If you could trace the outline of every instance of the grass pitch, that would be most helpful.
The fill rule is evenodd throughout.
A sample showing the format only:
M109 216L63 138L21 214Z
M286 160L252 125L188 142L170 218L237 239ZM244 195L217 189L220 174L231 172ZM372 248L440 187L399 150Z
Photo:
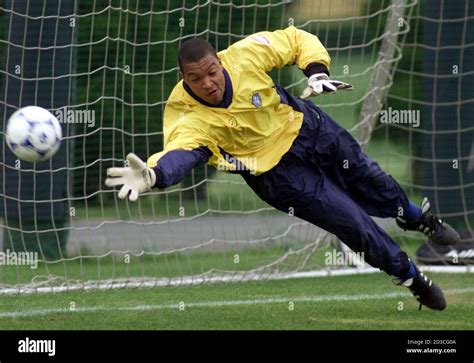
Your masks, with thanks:
M446 292L449 308L442 312L426 309L418 310L418 305L407 289L394 286L386 274L377 273L364 275L297 279L259 282L250 282L144 289L128 289L101 291L55 293L24 295L5 295L0 298L0 329L6 330L39 329L153 329L180 329L299 330L404 329L466 330L474 328L474 280L471 274L429 274Z

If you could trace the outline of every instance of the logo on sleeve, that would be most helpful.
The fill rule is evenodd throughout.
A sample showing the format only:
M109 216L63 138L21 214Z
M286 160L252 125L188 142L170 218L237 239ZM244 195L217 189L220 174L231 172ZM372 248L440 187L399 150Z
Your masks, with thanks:
M255 42L265 45L270 45L270 40L264 36L262 35L255 35L250 38Z
M251 97L251 103L257 108L261 107L262 103L262 99L259 93L258 92L254 92Z

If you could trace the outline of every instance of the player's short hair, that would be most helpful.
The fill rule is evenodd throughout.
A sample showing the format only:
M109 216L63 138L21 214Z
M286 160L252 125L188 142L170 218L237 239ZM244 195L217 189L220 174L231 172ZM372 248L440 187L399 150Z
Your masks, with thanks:
M213 55L218 59L215 48L206 40L201 38L193 38L183 42L178 52L178 60L179 66L181 71L183 71L183 65L187 63L195 63L209 54Z

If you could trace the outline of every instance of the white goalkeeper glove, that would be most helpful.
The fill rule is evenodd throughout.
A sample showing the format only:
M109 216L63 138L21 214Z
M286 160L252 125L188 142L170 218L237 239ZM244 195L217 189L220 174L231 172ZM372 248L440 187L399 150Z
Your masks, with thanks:
M118 194L119 199L124 199L128 196L129 200L133 202L137 200L139 195L140 194L150 190L154 185L156 181L156 175L153 169L149 168L137 155L131 153L127 155L128 167L115 167L107 169L107 174L108 178L105 180L105 184L110 187L123 185Z
M340 81L334 80L330 80L327 74L323 73L318 73L310 76L308 80L308 86L304 90L299 98L306 99L313 96L318 96L324 93L333 93L339 90L353 90L353 85Z

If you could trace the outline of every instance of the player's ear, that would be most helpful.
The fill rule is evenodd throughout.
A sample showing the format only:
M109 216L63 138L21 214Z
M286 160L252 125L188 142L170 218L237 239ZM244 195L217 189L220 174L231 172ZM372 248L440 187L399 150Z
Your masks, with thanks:
M179 64L179 77L180 75L181 79L184 79L184 69L185 65L183 64Z

